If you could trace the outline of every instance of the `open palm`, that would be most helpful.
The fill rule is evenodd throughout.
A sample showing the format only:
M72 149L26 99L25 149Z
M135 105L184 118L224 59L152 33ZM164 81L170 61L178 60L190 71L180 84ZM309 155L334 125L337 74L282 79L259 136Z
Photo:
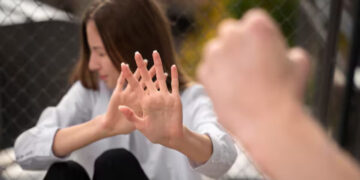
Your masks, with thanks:
M170 93L166 84L166 77L163 71L160 55L155 51L153 54L154 61L158 86L152 81L150 73L146 68L143 63L141 55L138 52L135 56L135 59L138 66L138 69L144 81L146 88L145 90L138 85L137 88L138 97L141 98L141 108L143 113L142 117L137 114L135 110L127 106L123 106L119 107L120 111L126 116L128 120L134 123L135 127L145 135L151 142L161 144L165 146L171 147L173 142L177 139L182 137L183 133L182 114L182 107L179 92L178 74L176 66L171 67L172 91ZM131 78L130 76L125 78Z
M126 119L122 113L118 111L118 105L124 105L133 109L136 115L142 116L142 109L140 103L141 99L141 89L136 86L143 84L142 81L138 82L140 78L140 72L136 71L133 76L127 64L121 63L121 73L118 79L116 87L114 90L108 106L108 109L104 116L102 124L108 136L111 136L119 134L127 134L135 130L135 126L130 122ZM153 67L150 71L150 76L153 76L155 74L155 70ZM146 66L146 62L142 62L145 64Z

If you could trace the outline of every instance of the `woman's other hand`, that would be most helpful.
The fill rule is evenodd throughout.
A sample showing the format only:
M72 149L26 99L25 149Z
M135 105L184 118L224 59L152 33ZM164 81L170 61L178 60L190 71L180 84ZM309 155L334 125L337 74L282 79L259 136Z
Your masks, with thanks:
M126 120L122 113L118 110L118 106L122 105L129 107L133 109L136 115L142 117L142 110L140 104L141 96L142 92L140 87L144 87L144 83L142 79L138 70L137 69L133 75L127 64L121 63L121 72L109 103L107 112L102 116L101 128L102 128L106 136L112 136L120 134L126 134L130 133L135 130L135 126L130 122ZM155 68L151 68L149 72L149 76L151 77L155 75ZM146 60L141 62L144 66L148 65Z

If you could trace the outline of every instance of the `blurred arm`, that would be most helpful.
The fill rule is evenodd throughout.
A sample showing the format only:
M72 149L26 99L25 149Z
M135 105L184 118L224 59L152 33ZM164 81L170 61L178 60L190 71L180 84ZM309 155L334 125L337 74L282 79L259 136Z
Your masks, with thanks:
M227 20L222 23L218 32L218 36L209 43L204 52L204 61L200 67L198 76L212 99L220 121L234 136L243 146L262 171L272 179L282 180L295 179L360 179L360 173L358 165L335 145L333 141L327 137L325 131L316 124L311 116L304 112L302 108L302 100L308 69L309 59L305 51L299 48L289 49L284 38L271 18L263 10L252 10L244 15L241 20Z

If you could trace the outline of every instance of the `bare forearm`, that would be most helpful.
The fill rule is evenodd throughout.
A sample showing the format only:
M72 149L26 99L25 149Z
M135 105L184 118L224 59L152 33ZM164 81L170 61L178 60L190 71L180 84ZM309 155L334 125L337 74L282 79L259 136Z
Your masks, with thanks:
M350 179L360 179L360 174L358 166L349 156L338 147L332 139L326 135L324 130L319 126L311 116L304 114L303 120L299 127L293 126L291 131L294 131L290 135L294 136L294 143L299 143L299 145L302 145L298 152L293 151L293 156L297 157L295 153L299 153L304 152L305 160L299 162L303 163L301 167L300 171L304 178L309 177L308 179ZM318 172L326 172L324 173L315 173ZM298 128L298 131L294 130Z
M99 124L100 119L103 116L99 116L89 121L81 124L61 129L57 132L54 139L53 148L53 152L56 156L61 157L67 156L69 154L74 151L94 142L107 136L100 130L98 123Z
M252 129L253 134L246 137L253 137L247 140L243 139L244 145L248 150L249 153L262 170L272 179L280 180L289 179L360 179L360 175L357 165L343 152L330 139L315 121L308 115L300 111L289 113L286 120L264 120L262 125L256 126ZM236 134L237 138L241 140L240 134ZM267 122L272 122L267 124Z
M213 149L212 148L212 144L211 140L209 136L203 134L199 134L188 129L188 128L184 127L184 134L183 138L177 141L173 148L177 150L185 155L192 161L198 164L202 164L204 163L211 157Z

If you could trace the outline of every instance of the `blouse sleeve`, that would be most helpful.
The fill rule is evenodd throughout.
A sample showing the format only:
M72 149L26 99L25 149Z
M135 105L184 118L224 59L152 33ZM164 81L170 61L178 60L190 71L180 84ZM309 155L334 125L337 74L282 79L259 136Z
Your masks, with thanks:
M203 87L199 85L195 85L189 89L191 90L183 92L183 96L187 96L183 100L184 108L184 112L190 112L184 115L187 119L183 120L188 124L190 129L194 131L199 133L208 135L212 141L213 151L211 156L208 161L203 164L197 164L190 161L190 165L198 172L210 177L214 178L218 178L228 171L236 159L237 153L234 143L232 139L227 133L223 127L218 123L216 114L215 114L212 103L210 99L206 94Z
M84 88L80 82L76 82L61 100L57 106L46 108L42 113L36 125L32 128L22 133L15 141L15 150L16 160L20 165L24 169L40 170L48 168L53 162L64 160L57 157L53 154L52 147L55 135L58 130L62 128L78 124L87 121L91 118L92 106L94 102L95 92Z

